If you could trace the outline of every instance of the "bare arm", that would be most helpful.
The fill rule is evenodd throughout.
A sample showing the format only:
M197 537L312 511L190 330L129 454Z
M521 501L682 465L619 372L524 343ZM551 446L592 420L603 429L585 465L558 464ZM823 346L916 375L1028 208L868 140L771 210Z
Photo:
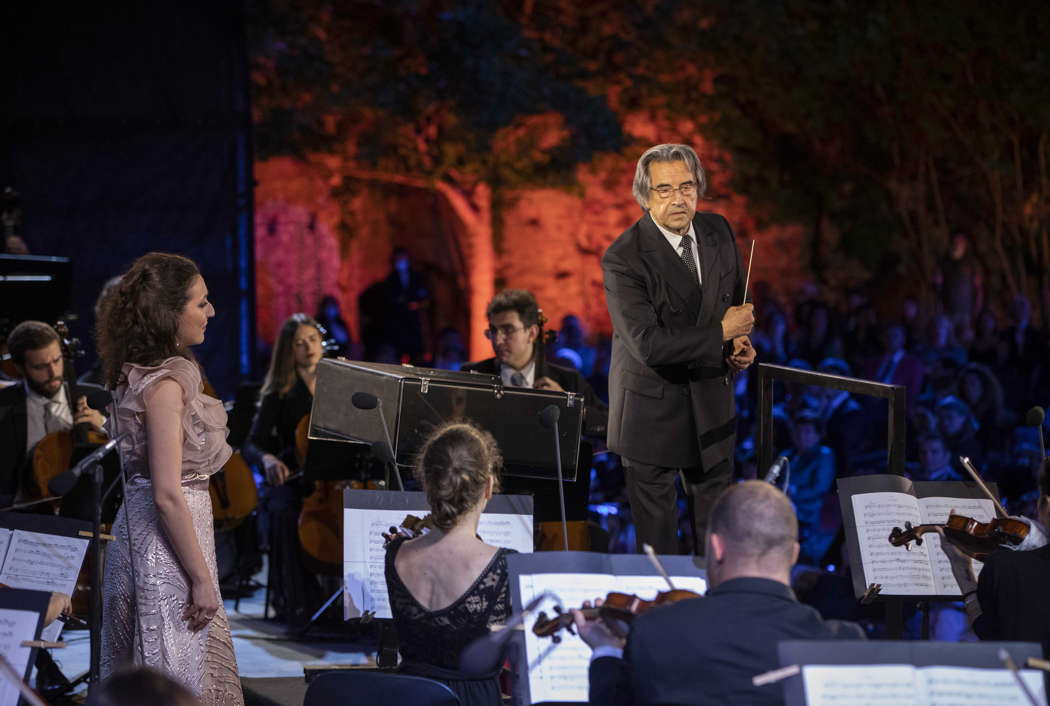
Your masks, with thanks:
M198 542L191 515L181 487L182 446L183 440L182 415L183 411L182 388L174 379L162 379L146 394L146 426L150 472L154 498L161 524L190 582L190 598L184 614L192 631L202 629L218 609L218 600L211 575Z

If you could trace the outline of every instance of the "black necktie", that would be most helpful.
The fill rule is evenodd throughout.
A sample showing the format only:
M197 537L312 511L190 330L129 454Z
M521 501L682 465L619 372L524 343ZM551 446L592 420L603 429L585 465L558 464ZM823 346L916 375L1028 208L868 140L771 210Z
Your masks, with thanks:
M692 246L693 240L691 235L687 234L682 236L681 245L682 250L680 256L683 262L686 266L691 274L695 283L699 286L699 276L695 259L694 259Z

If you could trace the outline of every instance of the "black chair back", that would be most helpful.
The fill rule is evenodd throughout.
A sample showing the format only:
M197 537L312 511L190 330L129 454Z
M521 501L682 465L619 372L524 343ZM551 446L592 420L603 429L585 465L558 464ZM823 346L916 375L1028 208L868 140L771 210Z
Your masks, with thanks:
M303 706L398 706L402 705L421 706L460 706L460 700L448 686L438 681L421 677L379 671L351 670L320 674L312 680L307 690Z

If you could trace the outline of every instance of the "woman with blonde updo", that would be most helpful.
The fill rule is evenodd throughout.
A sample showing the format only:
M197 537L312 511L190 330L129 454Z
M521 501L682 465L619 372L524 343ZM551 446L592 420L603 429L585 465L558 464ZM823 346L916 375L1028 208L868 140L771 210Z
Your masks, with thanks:
M386 557L386 578L391 608L399 638L403 672L441 680L451 688L465 705L476 706L501 704L501 696L496 673L480 678L469 678L456 671L462 651L471 641L489 634L489 625L506 622L510 609L506 555L514 550L484 544L477 534L480 515L499 485L498 472L503 462L493 436L469 423L449 423L436 429L421 450L415 473L427 496L435 529L416 539L395 538L389 545Z
M227 418L222 402L203 393L201 370L189 348L203 343L209 319L215 315L204 279L193 261L174 254L152 253L140 257L122 277L114 291L103 299L98 322L98 346L106 385L114 389L115 411L110 418L110 432L123 435L120 445L127 490L112 531L115 538L107 550L103 591L102 676L132 664L153 667L188 687L206 706L242 706L243 700L227 617L219 595L208 477L221 469L233 452L226 442Z

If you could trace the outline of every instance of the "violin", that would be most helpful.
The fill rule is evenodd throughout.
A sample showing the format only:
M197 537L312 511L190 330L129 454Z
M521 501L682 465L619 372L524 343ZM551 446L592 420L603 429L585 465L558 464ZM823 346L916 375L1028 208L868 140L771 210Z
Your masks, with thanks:
M608 593L601 606L593 608L581 608L580 611L587 620L604 619L612 632L620 637L625 637L619 627L619 623L629 623L637 616L655 607L701 597L698 593L685 589L673 589L659 592L652 600L641 599L637 595L614 592ZM548 617L545 612L540 612L532 630L537 637L551 637L554 643L559 643L561 638L558 632L564 629L575 635L573 615L555 606L556 616Z
M888 539L892 546L903 546L910 550L909 543L914 541L917 546L922 545L922 534L941 528L946 538L968 556L982 562L996 549L1001 546L1016 546L1021 544L1028 535L1029 525L1023 521L1011 518L997 518L985 523L965 516L952 514L944 525L924 524L913 527L910 522L906 522L903 530L895 526Z
M391 526L388 533L383 533L385 548L398 537L404 537L411 539L419 537L436 528L432 516L428 514L421 518L411 514L408 514L398 527Z

